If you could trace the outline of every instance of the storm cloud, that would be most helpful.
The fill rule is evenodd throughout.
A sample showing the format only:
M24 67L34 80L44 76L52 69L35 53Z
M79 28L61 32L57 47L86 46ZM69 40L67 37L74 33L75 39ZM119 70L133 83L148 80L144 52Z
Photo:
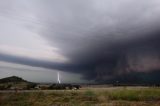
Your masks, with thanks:
M74 73L82 74L84 79L97 81L98 82L105 82L109 83L118 80L122 82L129 83L138 83L140 80L142 83L150 82L148 83L160 81L160 78L155 77L160 70L160 50L159 46L160 36L160 20L159 22L160 14L160 2L157 0L140 0L142 1L134 0L118 0L120 1L112 0L99 0L101 1L93 0L83 0L79 1L71 0L65 0L61 1L55 0L36 0L32 1L22 0L23 1L17 0L13 3L8 0L2 1L0 6L1 10L0 12L2 16L12 21L17 21L14 23L20 23L20 26L31 32L36 34L46 41L49 47L57 49L53 51L54 55L49 55L46 60L44 56L41 60L41 57L43 54L37 58L29 57L28 58L27 54L21 56L11 53L1 52L4 50L0 50L0 60L14 63L27 65L35 67L40 67L59 70L67 72ZM49 57L53 58L53 61L48 58ZM11 38L15 35L10 35ZM52 57L57 57L61 59L54 58ZM0 36L3 40L3 37ZM36 51L36 48L33 49Z

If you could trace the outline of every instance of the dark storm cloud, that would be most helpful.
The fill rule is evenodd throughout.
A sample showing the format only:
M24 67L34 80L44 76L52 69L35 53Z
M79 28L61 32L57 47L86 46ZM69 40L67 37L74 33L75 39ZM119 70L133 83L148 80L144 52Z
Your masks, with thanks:
M90 0L77 2L73 1L68 1L64 4L60 2L56 2L56 6L58 6L59 8L58 14L55 6L47 8L48 4L44 5L41 8L44 13L37 13L37 15L46 27L46 29L42 29L40 34L49 41L51 45L61 48L62 52L65 56L69 57L72 63L81 64L79 65L85 69L80 71L86 76L84 77L90 79L105 80L114 79L114 77L121 76L126 73L136 72L139 71L145 72L149 70L160 69L159 64L159 51L158 47L159 43L159 20L160 14L158 13L160 10L158 7L159 4L157 0L151 1L136 1L131 0L127 1L123 0L117 1L91 1ZM137 62L144 58L146 58L146 62ZM148 67L146 65L153 63L153 64ZM50 15L45 16L49 13Z
M120 1L112 0L103 0L99 1L95 0L88 0L80 1L70 0L60 1L54 0L38 1L30 2L32 5L30 10L34 13L37 18L37 21L40 22L37 29L39 34L50 43L51 46L59 48L61 53L65 56L71 60L67 63L56 63L36 60L24 58L19 58L12 56L0 55L0 59L2 60L24 64L29 65L62 70L65 71L79 73L83 74L86 79L91 79L99 81L105 82L113 80L118 80L132 82L137 81L135 75L140 79L145 75L145 77L154 77L154 75L148 76L145 74L156 71L160 69L160 47L159 49L160 32L159 30L160 24L159 20L160 16L160 2L157 0L140 0L118 0ZM134 75L130 78L126 77L128 75ZM36 28L38 25L32 25ZM159 79L156 77L157 81ZM120 80L123 78L125 80Z

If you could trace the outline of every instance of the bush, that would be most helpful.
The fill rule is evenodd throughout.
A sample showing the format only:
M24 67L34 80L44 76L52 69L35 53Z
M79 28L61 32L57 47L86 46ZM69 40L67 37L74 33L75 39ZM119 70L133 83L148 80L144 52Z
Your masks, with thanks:
M6 89L4 85L0 85L0 90L5 90Z
M27 86L27 88L28 90L36 87L37 84L33 83L29 83Z

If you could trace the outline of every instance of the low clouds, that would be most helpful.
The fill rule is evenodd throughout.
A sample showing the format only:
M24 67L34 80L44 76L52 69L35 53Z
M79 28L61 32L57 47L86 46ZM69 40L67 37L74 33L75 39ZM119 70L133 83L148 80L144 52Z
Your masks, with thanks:
M116 80L120 80L123 82L127 82L137 83L136 76L140 80L145 77L154 77L154 72L159 72L160 66L160 50L158 46L160 38L159 35L160 34L159 30L160 22L159 24L160 12L160 2L157 0L140 0L142 1L134 0L118 0L120 1L112 0L100 0L102 1L92 0L79 1L71 0L60 1L54 0L38 1L26 1L24 0L20 2L18 1L14 3L15 7L9 9L11 17L17 14L23 14L18 16L19 18L24 17L21 24L26 30L36 34L40 36L53 48L57 48L60 56L69 60L61 63L57 61L51 62L49 60L37 59L15 56L11 53L7 55L0 53L0 59L4 61L13 62L20 64L22 64L39 67L62 70L62 71L82 74L85 79L98 81L99 82L111 82ZM152 78L146 80L145 82L149 81L152 82L153 80L160 81L156 76L156 79ZM52 58L58 56L56 55L51 56L47 55ZM7 9L10 7L7 6L2 9ZM19 6L24 4L25 8ZM2 14L6 17L9 17L4 13ZM132 76L130 80L127 76ZM19 20L17 17L13 20ZM147 75L153 72L150 76ZM24 14L25 12L30 15Z

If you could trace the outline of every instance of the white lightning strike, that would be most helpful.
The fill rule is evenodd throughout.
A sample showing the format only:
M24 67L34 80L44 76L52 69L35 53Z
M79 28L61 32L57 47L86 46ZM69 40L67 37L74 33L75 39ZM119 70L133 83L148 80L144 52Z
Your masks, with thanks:
M57 72L57 80L59 84L61 83L60 78L59 72Z

